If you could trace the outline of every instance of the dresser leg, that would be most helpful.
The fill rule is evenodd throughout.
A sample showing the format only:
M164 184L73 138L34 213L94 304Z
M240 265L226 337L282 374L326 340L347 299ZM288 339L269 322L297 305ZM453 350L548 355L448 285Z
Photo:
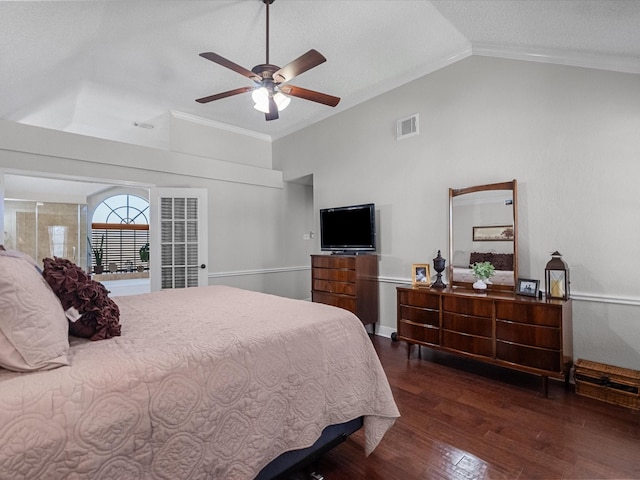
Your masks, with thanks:
M418 350L418 359L421 359L421 345L419 344L415 344L407 342L407 358L409 359L411 355L412 348L415 346L413 345L417 346Z
M545 398L548 398L548 387L549 383L548 376L544 376L543 374L542 378L542 382L543 390Z

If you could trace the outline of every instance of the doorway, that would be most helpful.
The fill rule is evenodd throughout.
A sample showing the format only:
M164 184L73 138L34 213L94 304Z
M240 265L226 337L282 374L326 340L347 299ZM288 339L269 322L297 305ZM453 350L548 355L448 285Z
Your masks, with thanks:
M68 259L87 272L92 272L92 258L89 247L90 227L93 211L103 198L114 194L113 192L131 191L148 197L148 185L108 183L99 179L58 176L54 174L37 174L12 170L11 172L0 172L0 184L3 188L3 199L0 210L0 222L3 226L3 242L7 248L20 251L32 257L42 265L43 258L55 256ZM119 282L95 278L109 289L112 295L134 294L149 291L149 279Z

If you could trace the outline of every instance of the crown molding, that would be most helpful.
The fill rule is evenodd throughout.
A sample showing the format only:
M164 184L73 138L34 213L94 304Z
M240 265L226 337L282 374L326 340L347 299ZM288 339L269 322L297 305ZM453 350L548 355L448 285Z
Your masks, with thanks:
M174 110L170 110L171 115L175 118L226 131L259 139L265 141L272 142L272 137L269 135L247 129L216 121L202 117Z
M431 62L425 65L418 66L409 71L395 77L387 79L362 91L354 93L349 99L342 99L341 103L334 109L327 109L313 117L297 124L273 136L273 140L277 140L332 116L369 100L422 77L451 65L472 55L472 49L469 44L465 44L445 54Z
M506 47L493 44L474 43L472 47L472 54L476 55L554 64L613 71L625 73L640 74L640 59L634 57L599 54L579 53L571 51L555 49L526 49L514 47Z

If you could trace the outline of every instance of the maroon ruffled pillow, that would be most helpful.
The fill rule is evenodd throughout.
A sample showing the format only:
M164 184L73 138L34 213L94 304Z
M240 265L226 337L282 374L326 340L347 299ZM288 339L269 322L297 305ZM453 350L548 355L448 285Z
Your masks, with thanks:
M496 270L509 271L513 270L513 254L502 254L490 252L472 252L470 255L470 266L476 263L481 263L487 261L491 263L495 268Z
M513 254L501 254L495 253L497 254L493 254L492 263L497 270L505 271L509 271L513 270Z
M481 263L487 261L488 254L485 252L472 252L470 255L470 259L469 263L471 268L475 263Z
M121 326L119 322L119 309L116 303L108 297L109 291L100 283L93 280L79 267L69 260L55 257L43 259L44 265L43 276L60 300L65 311L73 306L82 316L75 322L69 321L69 331L71 335L98 340L107 339L121 334Z

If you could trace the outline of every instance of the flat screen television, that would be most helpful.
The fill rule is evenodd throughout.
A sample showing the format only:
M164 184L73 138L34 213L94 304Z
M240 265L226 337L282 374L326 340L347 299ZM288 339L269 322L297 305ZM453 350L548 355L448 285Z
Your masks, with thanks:
M375 205L372 202L367 204L330 208L320 210L321 250L339 253L376 251Z

